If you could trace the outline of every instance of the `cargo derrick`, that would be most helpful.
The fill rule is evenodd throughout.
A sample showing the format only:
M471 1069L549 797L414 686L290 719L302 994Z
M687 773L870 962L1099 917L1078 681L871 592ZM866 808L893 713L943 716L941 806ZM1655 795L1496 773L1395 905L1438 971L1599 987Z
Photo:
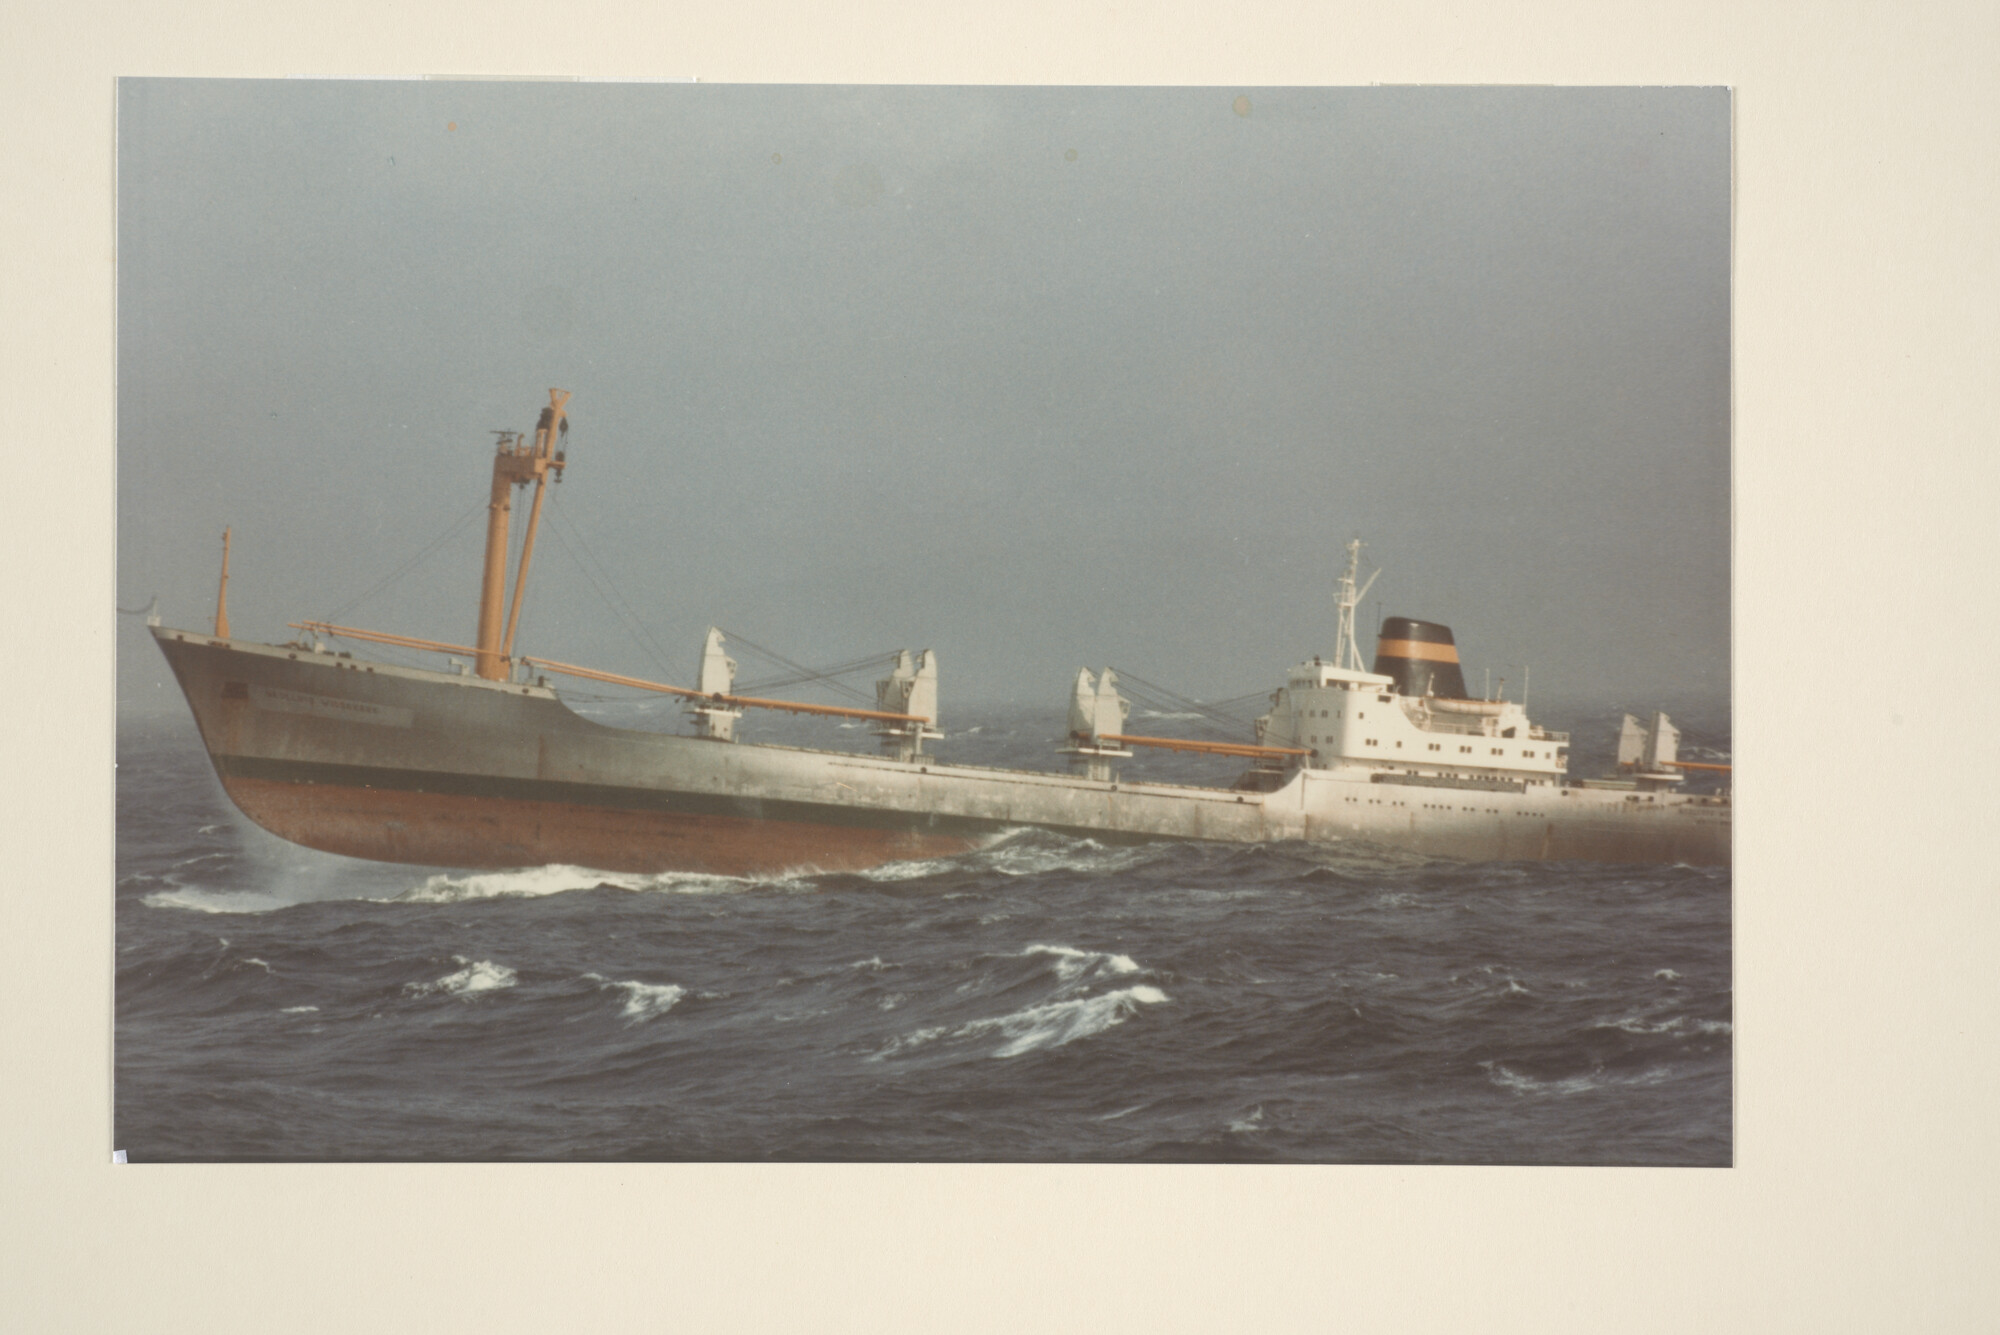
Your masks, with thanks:
M567 434L568 424L564 409L570 395L564 390L550 389L550 405L543 409L532 442L524 442L517 432L499 431L493 466L475 654L475 673L484 680L506 680L527 575L532 558L545 491L551 473L559 482L567 455L557 444ZM513 489L532 483L535 489L504 629L501 616L506 584L506 560L510 534Z

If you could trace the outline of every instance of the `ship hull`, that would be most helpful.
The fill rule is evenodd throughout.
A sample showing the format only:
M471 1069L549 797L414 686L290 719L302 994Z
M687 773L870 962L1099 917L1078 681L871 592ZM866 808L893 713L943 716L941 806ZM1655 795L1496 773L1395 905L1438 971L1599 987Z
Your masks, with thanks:
M830 821L689 813L558 797L518 797L399 788L388 775L363 783L236 777L224 766L223 784L232 801L258 825L292 842L346 856L401 863L482 869L574 863L608 871L642 872L683 871L732 876L764 875L779 869L862 870L895 860L945 856L970 850L978 841L971 837L839 824Z
M1729 862L1730 816L1728 801L1535 785L1509 792L1418 786L1381 774L1300 770L1271 792L1125 782L680 737L604 727L574 714L549 689L355 661L334 655L155 628L226 792L247 817L286 840L341 855L434 866L488 868L567 863L615 871L766 875L803 870L858 870L901 859L951 855L1024 825L1121 844L1163 839L1231 842L1356 841L1457 858L1716 864Z

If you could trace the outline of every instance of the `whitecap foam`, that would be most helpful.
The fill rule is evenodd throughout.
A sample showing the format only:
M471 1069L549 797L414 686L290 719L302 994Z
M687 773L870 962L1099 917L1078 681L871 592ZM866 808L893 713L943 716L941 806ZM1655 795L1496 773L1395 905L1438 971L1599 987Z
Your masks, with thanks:
M597 983L601 990L614 990L624 993L625 1000L620 1013L633 1025L666 1013L686 994L686 989L676 984L651 984L633 980L612 980L591 972L586 978Z
M1264 1113L1260 1103L1246 1116L1234 1120L1229 1123L1229 1131L1238 1134L1245 1134L1261 1131Z
M1028 877L1063 871L1103 873L1123 871L1166 855L1169 844L1110 846L1091 839L1074 839L1034 829L1018 828L1001 832L964 859L974 868L1009 876Z
M942 1040L973 1039L997 1035L1006 1040L989 1055L995 1058L1007 1058L1065 1045L1120 1024L1144 1006L1164 1003L1171 999L1160 989L1143 983L1107 993L1035 1005L1005 1015L973 1020L957 1026L943 1025L921 1028L895 1038L871 1059L879 1060Z
M1655 1020L1636 1015L1617 1020L1600 1021L1592 1027L1603 1029L1614 1029L1633 1034L1693 1034L1708 1035L1733 1033L1733 1025L1726 1021L1702 1020L1684 1016L1663 1020Z
M519 981L516 970L488 961L468 961L464 957L453 955L453 961L465 967L430 983L412 983L405 986L405 992L412 995L423 995L437 993L465 996L513 987Z
M896 882L920 879L942 874L952 869L953 864L949 860L937 859L921 859L890 862L852 873L862 879L877 882Z
M141 902L149 908L170 909L218 914L251 913L260 914L291 906L291 902L267 893L210 891L181 886L155 891L142 897Z
M303 1005L283 1008L279 1013L286 1014L300 1014L317 1012L320 1008L314 1005Z
M1656 979L1671 981L1679 980L1683 976L1678 972L1670 968L1662 968L1655 971L1652 976Z
M754 883L746 879L677 872L650 874L607 872L574 865L554 864L545 866L469 874L435 873L419 885L388 897L383 902L416 903L452 903L484 899L537 897L607 887L635 892L708 893L737 890Z
M1003 1016L971 1021L950 1032L954 1038L975 1038L997 1034L1006 1039L990 1056L1007 1058L1065 1045L1113 1027L1136 1013L1140 1006L1164 1003L1169 999L1160 989L1143 984L1103 994L1032 1006ZM936 1031L917 1031L933 1037Z
M1032 944L1019 953L1024 957L1041 955L1054 957L1057 976L1064 982L1074 981L1097 966L1105 973L1122 975L1138 972L1141 968L1130 956L1089 951L1062 945Z
M888 1046L875 1056L879 1059L908 1048L918 1047L944 1037L953 1032L950 1026L932 1026L918 1029L891 1040Z
M1032 1051L1058 1047L1095 1034L1125 1021L1143 1005L1162 1004L1169 998L1157 987L1141 984L1100 995L1044 1004L985 1021L976 1021L964 1028L968 1036L991 1031L1002 1033L1009 1040L992 1054L996 1058L1014 1057Z
M1650 1069L1631 1076L1613 1076L1600 1071L1554 1080L1544 1081L1516 1072L1497 1062L1483 1062L1490 1079L1495 1084L1519 1094L1529 1094L1567 1096L1612 1086L1643 1086L1660 1084L1670 1076L1665 1068Z

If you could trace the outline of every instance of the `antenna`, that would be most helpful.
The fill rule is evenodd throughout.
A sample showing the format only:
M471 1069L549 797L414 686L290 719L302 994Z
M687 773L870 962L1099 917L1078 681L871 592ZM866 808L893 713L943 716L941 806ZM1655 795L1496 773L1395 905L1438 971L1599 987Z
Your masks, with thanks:
M1365 672L1355 639L1354 612L1381 570L1374 571L1358 589L1356 585L1363 543L1357 536L1347 544L1348 561L1338 586L1337 605L1339 610L1334 661L1335 667Z

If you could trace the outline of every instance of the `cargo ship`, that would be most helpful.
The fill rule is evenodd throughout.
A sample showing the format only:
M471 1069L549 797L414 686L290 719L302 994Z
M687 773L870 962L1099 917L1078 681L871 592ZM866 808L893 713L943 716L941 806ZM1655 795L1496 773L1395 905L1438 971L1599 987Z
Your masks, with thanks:
M940 756L937 655L898 652L877 684L874 710L740 695L723 633L706 632L694 686L680 686L514 653L546 487L566 468L567 392L554 389L533 433L501 433L493 461L476 642L459 645L310 620L289 623L299 637L276 645L232 638L227 618L228 533L212 632L149 625L189 704L215 771L232 802L255 824L299 845L359 858L464 869L569 864L620 872L690 872L737 876L868 869L894 860L957 855L1023 826L1106 842L1350 843L1463 860L1568 860L1725 865L1731 861L1731 797L1685 790L1689 771L1729 769L1678 759L1678 732L1664 714L1624 720L1614 776L1568 779L1569 736L1533 725L1522 702L1469 697L1450 629L1406 616L1385 619L1366 670L1355 637L1361 543L1348 543L1333 653L1291 667L1249 739L1220 742L1134 735L1114 671L1077 673L1059 769L1043 772L954 764ZM685 700L685 731L676 735L603 725L572 710L550 678L652 691ZM776 745L738 738L736 723L747 709L833 716L871 726L877 754ZM1196 751L1242 767L1227 787L1152 782L1126 774L1123 763L1143 748ZM445 671L358 659L341 641L447 654ZM532 490L518 562L507 571L515 497Z

